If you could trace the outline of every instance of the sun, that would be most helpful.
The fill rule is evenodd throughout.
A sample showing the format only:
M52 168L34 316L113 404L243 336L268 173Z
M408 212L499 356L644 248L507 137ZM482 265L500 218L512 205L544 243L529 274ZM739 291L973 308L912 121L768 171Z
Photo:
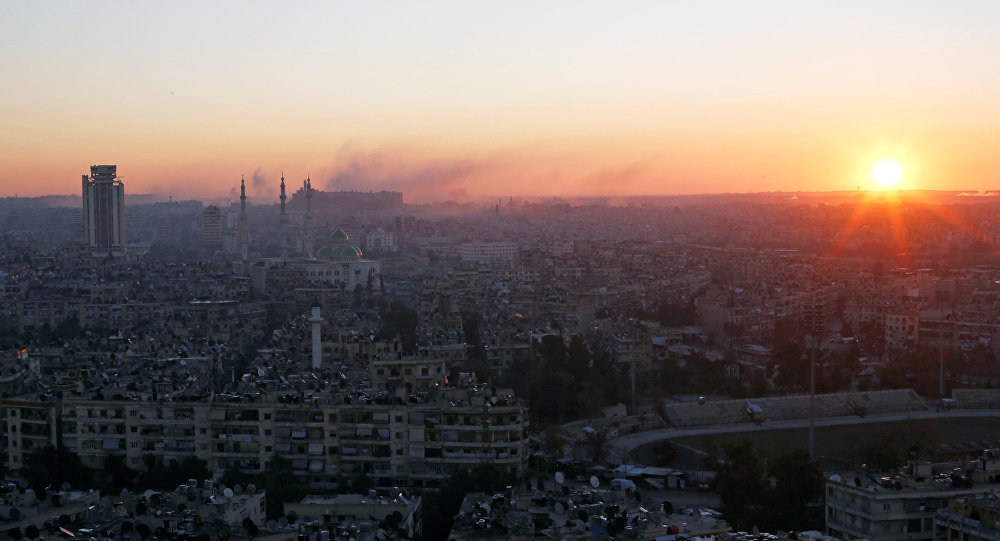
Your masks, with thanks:
M897 185L902 178L903 168L897 161L890 159L884 159L875 164L871 172L871 177L880 188L891 188Z

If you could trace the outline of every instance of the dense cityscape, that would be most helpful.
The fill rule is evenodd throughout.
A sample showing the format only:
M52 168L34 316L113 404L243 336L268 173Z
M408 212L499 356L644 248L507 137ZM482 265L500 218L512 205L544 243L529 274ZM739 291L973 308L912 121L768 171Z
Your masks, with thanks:
M1000 439L992 434L1000 398L1000 268L997 256L1000 205L992 198L953 192L762 193L576 200L508 198L476 203L409 204L403 192L319 191L309 179L278 178L273 201L247 197L245 179L232 181L239 199L220 205L128 194L115 165L95 165L82 178L81 196L0 199L0 356L0 465L6 473L2 533L12 539L50 537L225 540L230 538L305 539L763 538L905 540L997 539L992 517L1000 515Z

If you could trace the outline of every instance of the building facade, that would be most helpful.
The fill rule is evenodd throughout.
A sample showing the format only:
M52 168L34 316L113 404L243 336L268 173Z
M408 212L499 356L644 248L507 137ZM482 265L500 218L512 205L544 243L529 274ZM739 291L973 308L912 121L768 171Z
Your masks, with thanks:
M874 478L865 473L855 476L831 476L826 485L826 528L828 534L841 539L867 539L871 541L917 541L934 539L936 511L947 507L951 500L1000 489L1000 452L988 449L972 469L960 469L961 463L909 463L900 473Z
M142 469L144 456L153 454L169 462L193 455L206 461L217 477L229 469L259 474L273 456L282 456L291 461L294 472L313 490L334 490L339 479L364 474L377 479L384 486L434 486L457 469L488 463L514 475L523 473L527 459L528 406L507 395L488 396L466 389L453 389L379 403L329 398L304 400L286 396L186 400L136 400L125 396L101 399L69 394L57 401L6 400L0 404L6 410L8 463L13 470L23 467L33 451L45 446L61 444L80 456L86 466L102 469L110 456L122 457L130 468Z
M116 176L116 165L92 165L90 176L82 175L82 194L85 241L95 255L121 255L126 249L124 185Z
M219 207L213 205L205 208L202 215L202 233L203 249L212 252L223 249L223 240L224 224L223 213Z

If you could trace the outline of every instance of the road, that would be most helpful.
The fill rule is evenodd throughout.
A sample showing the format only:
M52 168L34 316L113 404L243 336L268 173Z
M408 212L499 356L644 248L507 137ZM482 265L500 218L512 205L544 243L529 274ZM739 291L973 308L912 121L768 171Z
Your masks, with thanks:
M749 433L784 429L805 428L809 427L809 419L766 422L759 425L748 423L689 428L667 428L631 434L608 441L606 445L612 447L612 453L621 456L627 456L635 448L651 443L668 439L694 436L733 433ZM1000 410L982 410L962 409L938 412L934 411L918 411L882 414L872 414L862 417L852 416L817 418L814 426L819 427L913 420L951 418L985 417L1000 418Z

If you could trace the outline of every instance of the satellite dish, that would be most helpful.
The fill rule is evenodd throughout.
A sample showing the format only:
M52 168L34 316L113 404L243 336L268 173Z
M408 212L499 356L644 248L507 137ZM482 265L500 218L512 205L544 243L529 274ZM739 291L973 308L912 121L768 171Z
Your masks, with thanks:
M240 494L242 493L244 489L243 488L240 484L236 484L233 490L236 494Z
M594 488L598 488L600 484L600 482L597 476L592 475L589 480L590 485Z
M490 399L491 404L492 404L495 406L498 402L498 400L496 396L491 396Z
M557 502L556 504L555 502L554 508L556 513L561 515L565 514L565 506L561 502Z
M829 476L829 481L836 482L841 482L842 480L841 476L837 474L836 474Z
M490 514L491 512L491 507L488 502L484 502L480 504L480 506L486 514Z
M148 490L144 491L143 496L148 499L154 494L155 494L155 491L151 489L146 489Z
M248 484L246 488L247 493L252 494L255 492L257 487L253 484Z
M233 490L229 488L227 488L223 491L223 495L227 498L232 498L234 494Z
M556 472L554 476L556 483L560 484L564 483L565 479L563 472Z

